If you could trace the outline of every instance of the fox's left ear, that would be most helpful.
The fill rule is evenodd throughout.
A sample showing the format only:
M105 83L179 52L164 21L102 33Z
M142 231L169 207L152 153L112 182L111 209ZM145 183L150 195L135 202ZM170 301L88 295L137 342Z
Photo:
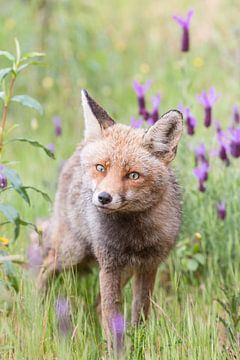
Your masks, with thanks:
M160 158L167 164L171 162L175 157L177 151L177 147L182 134L183 124L183 117L181 113L177 110L171 110L163 115L154 125L150 127L144 136L144 146L148 148L154 155Z
M110 117L106 111L90 97L86 90L82 90L81 93L82 99L82 103L84 115L85 126L85 130L84 135L85 135L85 139L95 139L101 137L102 131L104 129L115 124L114 120Z

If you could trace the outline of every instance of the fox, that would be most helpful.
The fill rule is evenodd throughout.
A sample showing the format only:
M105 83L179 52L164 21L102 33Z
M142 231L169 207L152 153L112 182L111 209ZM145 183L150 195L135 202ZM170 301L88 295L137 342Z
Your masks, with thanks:
M115 122L109 114L90 96L85 89L81 93L85 127L83 140L69 159L65 163L59 176L58 185L52 215L44 227L43 238L43 252L44 260L38 278L38 286L42 289L46 287L50 276L75 266L89 268L98 263L100 290L98 305L109 352L113 347L113 338L112 319L121 313L122 289L133 276L133 293L131 322L133 326L148 318L151 297L159 264L165 260L176 241L181 223L181 191L171 166L176 154L183 127L183 116L178 110L171 110L161 116L158 121L147 129L140 128L136 129L126 125Z

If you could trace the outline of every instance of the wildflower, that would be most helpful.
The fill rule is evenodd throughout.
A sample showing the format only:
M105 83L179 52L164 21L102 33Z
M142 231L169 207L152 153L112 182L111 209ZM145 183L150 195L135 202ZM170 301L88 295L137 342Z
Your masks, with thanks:
M222 220L224 220L226 216L226 207L224 202L221 202L217 204L217 210L218 218Z
M51 143L47 145L48 150L50 150L54 155L55 151L55 144Z
M215 122L215 124L217 132L217 140L219 144L220 147L218 151L218 155L219 157L227 166L230 165L230 161L228 157L228 142L226 136L221 128L220 124L219 122Z
M212 87L209 91L208 95L206 91L201 92L203 93L197 96L197 100L203 105L205 113L204 123L206 127L209 127L211 125L212 117L212 107L213 105L217 100L219 96L217 95L214 87Z
M201 192L205 192L206 190L205 185L204 187L204 182L207 181L208 177L208 165L205 163L201 163L198 167L194 168L193 172L196 177L198 178L199 184L199 191Z
M186 109L184 106L180 105L179 109L183 114L184 115L187 127L187 132L190 136L194 135L195 131L196 123L196 119L192 114L190 109L186 107Z
M237 158L240 157L240 128L234 129L230 128L232 129L229 129L230 135L230 151L233 157Z
M0 165L0 188L2 189L6 188L8 183L7 178L4 174L4 166L2 165Z
M136 128L140 128L143 124L143 119L137 119L133 117L131 117L131 127Z
M134 89L137 95L138 101L139 110L139 114L143 116L145 120L147 120L149 116L149 114L147 110L146 109L145 98L145 94L151 84L151 80L149 80L143 85L141 85L136 79L133 84Z
M240 122L240 116L239 109L237 105L236 104L233 108L233 116L232 114L233 120L233 126L236 125L238 125Z
M189 51L190 43L190 36L189 31L190 25L190 21L193 15L193 10L189 10L186 18L184 18L177 16L173 16L173 19L179 24L182 29L182 36L181 51L183 52L187 52Z
M71 328L70 308L70 306L68 300L63 297L58 297L58 298L55 304L55 308L58 320L58 326L60 334L66 336L69 332Z
M61 136L62 134L62 129L61 120L59 116L55 116L53 119L53 121L55 128L55 135L57 136Z
M0 236L0 243L1 245L8 246L9 244L9 239L8 239L4 237Z
M157 95L152 97L153 110L150 116L150 117L152 120L153 124L149 124L152 125L157 121L158 121L159 117L159 108L161 97L160 93L157 93Z
M198 232L197 231L194 235L195 239L199 241L201 241L202 237L202 235Z
M208 167L209 163L208 160L206 156L206 149L204 144L202 143L198 145L195 150L195 160L197 165L198 165L200 161L200 163L205 163Z
M111 327L113 334L115 342L117 349L121 348L123 343L123 337L125 330L125 322L123 316L120 314L116 314L111 320Z

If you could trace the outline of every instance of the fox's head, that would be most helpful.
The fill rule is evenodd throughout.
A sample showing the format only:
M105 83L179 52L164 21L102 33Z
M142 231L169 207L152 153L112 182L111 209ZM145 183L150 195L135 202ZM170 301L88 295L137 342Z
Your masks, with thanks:
M163 115L156 123L147 130L141 129L134 129L126 125L118 124L108 115L106 111L91 98L84 89L82 92L82 100L85 124L85 141L84 146L81 152L81 162L84 168L86 183L89 188L92 192L92 202L99 210L107 213L116 212L133 212L144 211L160 201L169 184L169 165L176 155L177 147L182 131L182 114L176 110L172 110Z

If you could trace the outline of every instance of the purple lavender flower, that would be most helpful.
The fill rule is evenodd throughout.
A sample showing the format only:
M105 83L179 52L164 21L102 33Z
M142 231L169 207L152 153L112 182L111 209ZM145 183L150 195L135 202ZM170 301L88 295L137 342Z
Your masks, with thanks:
M153 109L151 114L150 117L151 118L153 123L149 125L153 125L157 120L158 122L159 116L159 109L161 98L161 96L159 92L158 91L157 95L152 97L152 99Z
M196 119L192 114L190 109L181 105L180 104L179 109L183 114L185 118L187 127L187 132L190 136L194 135L195 131L196 123Z
M229 129L230 135L230 151L233 157L237 158L240 157L240 128L235 129L231 128Z
M58 297L55 304L55 308L58 320L58 326L60 334L66 336L69 332L71 328L70 308L70 305L68 300L63 297Z
M144 120L143 122L143 119L139 118L141 119L137 119L133 117L131 117L130 124L131 122L131 127L136 128L140 128L143 124Z
M123 344L123 338L125 330L126 324L125 326L125 321L122 315L120 314L116 314L111 320L111 328L114 338L116 349L117 350L121 349Z
M147 110L146 109L145 98L145 94L149 88L151 84L151 80L147 80L145 84L141 85L136 79L133 83L133 86L136 93L138 99L139 113L139 114L143 116L145 120L147 120L149 116L149 114Z
M199 184L199 191L201 192L205 192L206 190L205 185L204 187L204 183L208 178L208 165L205 163L201 163L198 167L194 168L193 172L196 177L198 178Z
M223 201L217 204L217 210L218 218L222 220L224 220L226 216L226 206L224 202Z
M237 105L236 104L233 108L233 116L232 114L233 120L233 126L238 125L240 122L240 116L239 109Z
M227 166L230 165L230 161L228 155L228 144L226 136L221 128L220 124L219 122L215 122L216 129L217 133L217 140L219 144L218 156Z
M54 155L55 151L55 144L51 143L47 145L48 150L50 150Z
M31 244L33 245L30 245L27 252L28 262L28 269L32 271L34 273L38 273L43 262L43 257L42 252L40 246L36 244Z
M208 94L207 93L206 91L203 91L202 94L201 94L197 96L197 100L203 105L205 113L204 123L206 127L209 127L211 125L212 117L212 107L219 97L216 93L215 88L213 87L211 87Z
M2 189L6 188L8 183L7 178L4 174L4 165L0 164L0 188Z
M55 116L53 119L53 121L55 128L55 135L57 136L61 136L62 134L62 129L61 120L59 116Z
M198 145L195 149L195 161L197 165L200 163L205 163L208 167L209 163L208 160L206 156L206 149L204 144L202 143Z
M187 14L186 18L184 18L177 16L173 16L173 19L179 24L182 29L182 36L181 51L184 52L188 52L190 47L190 36L189 32L190 26L190 21L193 15L193 10L189 10Z

